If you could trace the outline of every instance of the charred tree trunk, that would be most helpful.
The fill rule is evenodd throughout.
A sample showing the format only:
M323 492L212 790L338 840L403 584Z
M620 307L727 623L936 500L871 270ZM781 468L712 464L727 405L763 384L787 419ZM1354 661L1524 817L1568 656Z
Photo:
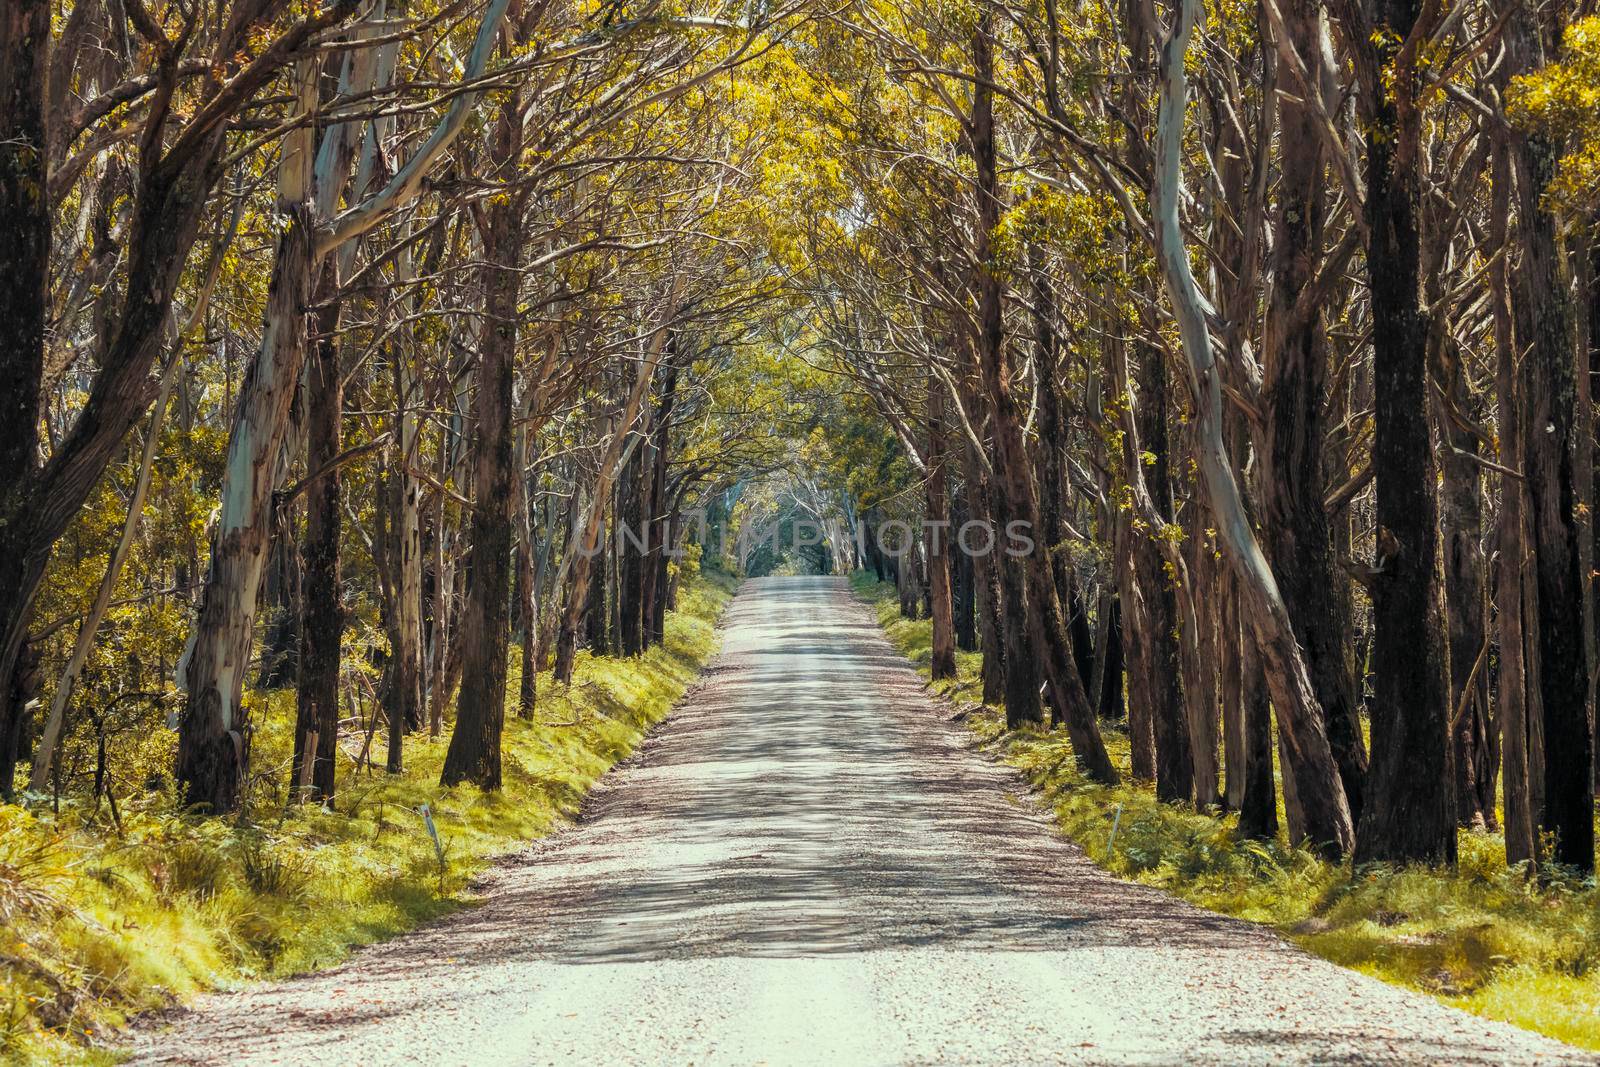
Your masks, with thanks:
M956 646L959 650L971 652L978 650L978 640L976 604L976 581L974 563L970 553L963 550L957 539L968 518L965 486L952 492L950 540L951 550L953 625ZM965 452L965 445L958 443L957 448Z
M1440 500L1450 668L1450 700L1458 825L1482 830L1497 828L1496 789L1498 774L1498 740L1488 708L1488 670L1487 601L1481 545L1483 524L1478 437L1457 425L1439 402L1438 435L1449 446L1441 451L1441 480ZM1458 353L1452 352L1442 361L1451 403L1464 412L1469 399ZM1435 341L1448 346L1450 341L1440 338Z
M1241 642L1242 718L1244 737L1243 784L1238 805L1239 816L1238 831L1241 837L1269 840L1275 836L1278 828L1273 768L1273 743L1269 692L1263 676L1266 666L1255 645L1255 636L1246 626ZM1298 807L1289 801L1292 778L1285 774L1286 806Z

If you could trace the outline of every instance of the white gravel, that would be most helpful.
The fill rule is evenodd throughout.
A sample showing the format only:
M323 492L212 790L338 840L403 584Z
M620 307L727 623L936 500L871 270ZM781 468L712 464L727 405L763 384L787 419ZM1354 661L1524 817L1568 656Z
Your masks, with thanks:
M137 1064L615 1064L1464 1063L1593 1062L1572 1049L1508 1026L1487 1022L1308 956L1263 928L1217 916L1102 873L1051 828L1011 773L972 750L970 735L924 694L919 681L838 579L796 578L749 582L728 611L725 649L704 680L636 756L604 779L578 826L501 865L483 884L483 904L395 941L365 950L334 971L212 998L137 1037Z

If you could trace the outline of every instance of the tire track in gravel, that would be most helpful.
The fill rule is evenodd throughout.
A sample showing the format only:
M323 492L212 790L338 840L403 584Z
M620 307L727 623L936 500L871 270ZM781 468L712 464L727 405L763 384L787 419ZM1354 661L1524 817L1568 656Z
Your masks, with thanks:
M787 578L748 582L725 614L725 649L671 717L590 796L578 825L498 866L483 883L484 903L312 976L204 999L165 1028L138 1033L133 1062L155 1064L393 1064L1388 1063L1595 1062L1575 1050L1509 1026L1491 1023L1313 958L1262 927L1204 912L1159 891L1114 880L1057 833L1014 773L977 753L839 578Z

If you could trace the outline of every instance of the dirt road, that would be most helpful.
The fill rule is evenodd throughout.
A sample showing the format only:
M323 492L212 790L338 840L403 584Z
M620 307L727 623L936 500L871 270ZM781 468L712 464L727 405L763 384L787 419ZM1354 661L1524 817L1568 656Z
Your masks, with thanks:
M296 1064L618 1064L1158 1063L1583 1062L1572 1050L1507 1026L1491 1024L1309 957L1261 928L1219 917L1101 873L1034 811L1011 774L972 751L966 730L948 722L840 579L797 578L750 582L728 611L726 649L701 684L631 761L606 778L578 826L498 869L485 885L485 903L316 976L204 1000L165 1031L143 1035L136 1063Z

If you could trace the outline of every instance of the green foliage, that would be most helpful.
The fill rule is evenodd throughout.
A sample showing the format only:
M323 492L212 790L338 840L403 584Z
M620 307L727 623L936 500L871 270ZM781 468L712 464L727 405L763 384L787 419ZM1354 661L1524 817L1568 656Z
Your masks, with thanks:
M39 1062L82 1053L83 1043L103 1039L132 1013L162 1007L195 992L332 965L354 946L379 940L469 902L468 884L492 857L558 827L575 814L587 788L664 716L717 646L714 623L733 586L727 576L688 576L677 612L669 614L664 643L631 660L581 656L570 691L542 677L537 719L508 718L504 740L504 790L496 794L437 786L445 743L418 736L407 740L405 774L345 773L336 809L277 806L262 800L238 823L185 816L162 794L124 802L120 833L103 813L68 803L57 815L47 808L0 807L0 1061ZM293 701L258 696L258 760L269 766L285 760ZM417 810L428 804L447 850L443 872ZM511 694L519 656L513 649Z
M1311 952L1371 976L1434 995L1449 1004L1588 1048L1600 1049L1600 891L1594 884L1556 876L1530 880L1523 869L1506 868L1503 840L1496 834L1462 833L1457 871L1330 864L1283 840L1257 841L1236 837L1236 816L1216 817L1157 801L1149 787L1129 781L1115 788L1094 784L1078 774L1064 730L1006 731L1003 710L985 706L964 720L994 755L1024 772L1061 827L1096 863L1122 878L1160 888L1206 908L1272 926ZM851 578L857 595L873 603L893 644L925 669L929 658L931 623L900 618L894 587L858 573ZM979 656L958 656L959 678L939 688L954 699L977 702ZM1126 736L1107 729L1107 748L1127 772L1128 744Z

